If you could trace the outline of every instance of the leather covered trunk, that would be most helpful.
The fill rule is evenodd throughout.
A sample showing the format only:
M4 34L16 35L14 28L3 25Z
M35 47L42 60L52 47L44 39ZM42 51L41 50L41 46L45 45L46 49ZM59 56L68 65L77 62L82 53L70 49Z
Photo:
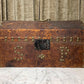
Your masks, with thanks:
M50 21L46 22L32 21L10 21L6 22L3 22L1 26L0 27L0 66L3 67L83 67L84 63L83 64L84 58L84 29L83 31L84 26L82 22L80 21Z

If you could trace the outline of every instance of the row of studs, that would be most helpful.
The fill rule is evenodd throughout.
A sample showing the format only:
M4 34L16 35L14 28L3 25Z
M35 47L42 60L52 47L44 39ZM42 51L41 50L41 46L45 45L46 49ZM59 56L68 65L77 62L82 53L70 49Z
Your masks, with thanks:
M61 56L60 61L63 62L64 62L64 56L62 55L68 55L68 52L71 50L67 48L69 47L60 47L61 51ZM64 49L66 49L66 52L64 52Z
M17 49L23 49L23 47L21 46L18 46L14 47L14 53L15 53L21 56L19 58L15 57L14 59L18 61L21 60L23 60L23 55L25 54L18 52L17 53Z
M58 43L60 41L60 37L57 37L56 40ZM80 41L80 37L77 37L77 40L75 41L79 42ZM66 37L63 37L63 42L66 42ZM70 42L74 41L73 40L73 37L70 37ZM26 37L25 36L24 41L28 41L28 38ZM14 41L15 38L13 37L11 37L11 41ZM7 35L4 39L6 42L8 38L7 39ZM21 39L20 37L17 38L19 42ZM50 38L51 42L53 39L51 36ZM34 41L34 37L32 37L32 41ZM38 39L41 39L41 37L38 37Z

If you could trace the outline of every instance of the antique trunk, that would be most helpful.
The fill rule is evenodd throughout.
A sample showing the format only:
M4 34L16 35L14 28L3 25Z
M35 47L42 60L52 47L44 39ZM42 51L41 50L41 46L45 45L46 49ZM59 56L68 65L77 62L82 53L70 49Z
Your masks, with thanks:
M6 22L3 22L1 26L0 27L0 66L3 67L83 67L84 55L84 29L83 31L84 26L82 22L80 21L50 21L46 22L32 21L10 21Z

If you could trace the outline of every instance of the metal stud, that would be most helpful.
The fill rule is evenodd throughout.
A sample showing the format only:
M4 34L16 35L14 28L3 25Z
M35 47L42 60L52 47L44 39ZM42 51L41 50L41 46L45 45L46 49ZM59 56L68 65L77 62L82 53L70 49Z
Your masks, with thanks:
M14 37L11 37L11 41L14 41Z
M61 56L61 58L64 58L64 56Z
M5 41L7 41L7 36L5 36Z
M16 60L16 56L14 59Z
M78 38L77 36L77 42L81 41L80 40L79 36Z
M66 55L69 53L65 52L65 56Z
M72 42L73 41L73 37L70 37L70 42Z
M21 56L23 56L23 53L21 53Z
M38 38L41 39L40 35Z
M57 37L56 39L57 43L59 41L59 37Z
M13 48L16 49L16 47Z
M50 41L52 41L52 39L54 38L50 37Z
M61 58L60 61L63 62L64 62L64 59Z
M60 54L63 55L63 53Z
M17 61L21 60L19 59L18 57Z
M65 47L60 47L62 49Z
M25 37L24 41L28 41L27 37Z
M24 48L22 47L21 45L20 49Z
M71 50L67 49L68 52Z
M20 52L17 52L17 54L20 54Z
M34 37L32 37L32 42L34 42Z
M15 54L17 51L14 51Z
M64 37L63 39L64 43L66 41L66 37Z
M23 57L22 57L19 59L23 60Z
M18 41L22 40L20 39L22 38L18 37Z
M64 50L61 50L62 53Z

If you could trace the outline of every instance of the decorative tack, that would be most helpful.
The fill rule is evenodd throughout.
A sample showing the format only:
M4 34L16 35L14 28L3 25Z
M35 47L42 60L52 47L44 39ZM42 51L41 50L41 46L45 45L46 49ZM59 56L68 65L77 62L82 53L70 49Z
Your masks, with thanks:
M25 37L24 41L28 41L27 37Z
M61 58L60 61L63 62L64 62L64 59Z
M34 37L32 37L32 42L34 42Z
M57 37L56 39L57 43L59 41L59 37Z

